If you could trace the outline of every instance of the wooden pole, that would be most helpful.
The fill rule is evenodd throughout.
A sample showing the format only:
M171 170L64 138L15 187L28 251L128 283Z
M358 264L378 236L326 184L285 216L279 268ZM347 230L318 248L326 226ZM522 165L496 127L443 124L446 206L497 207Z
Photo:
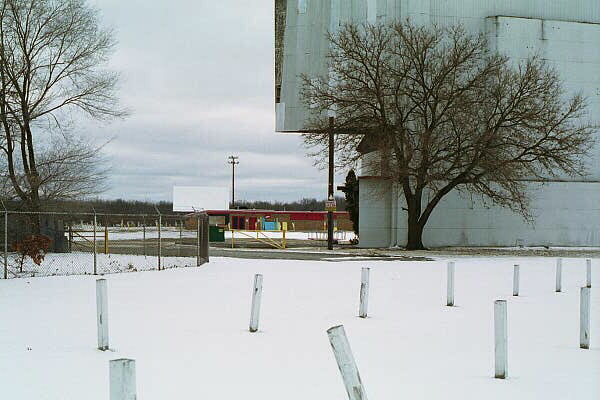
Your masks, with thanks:
M449 261L447 264L447 306L454 306L454 289L455 269L455 265L454 261Z
M507 304L506 300L496 300L494 303L494 320L495 342L495 378L505 379L507 375Z
M513 296L519 296L519 280L520 266L517 264L514 265L513 276Z
M557 292L561 292L562 286L562 258L558 258L556 261L556 286L555 291Z
M107 288L107 283L106 279L98 279L96 282L96 294L97 316L98 349L103 351L108 350L109 346L108 327L108 311Z
M343 325L332 327L326 331L341 375L348 395L348 400L367 400L367 396L364 389L357 366L352 353Z
M592 287L591 268L591 259L586 259L586 286L587 288L591 288Z
M137 400L136 389L136 379L135 360L131 359L116 359L109 361L110 396L109 400Z
M580 290L580 348L585 349L589 349L590 339L590 288L586 287L582 287Z
M359 312L359 318L366 318L368 311L368 305L369 283L369 277L370 269L367 267L363 267L361 273L360 299Z
M254 278L254 282L252 300L251 311L251 315L249 327L249 332L257 332L259 324L260 306L262 293L262 286L263 276L260 274L256 274Z
M334 200L334 135L333 131L334 125L334 117L329 116L328 144L328 200ZM333 250L333 211L329 210L327 213L327 244L328 250Z

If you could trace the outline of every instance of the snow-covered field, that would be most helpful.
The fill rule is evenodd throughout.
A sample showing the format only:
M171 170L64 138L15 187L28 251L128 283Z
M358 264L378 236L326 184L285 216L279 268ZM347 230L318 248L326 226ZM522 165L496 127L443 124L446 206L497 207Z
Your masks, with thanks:
M109 233L109 240L142 240L144 236L144 232L139 228L132 228L128 231L127 228L119 229L110 228ZM184 230L180 232L178 229L170 228L163 228L161 231L161 237L170 239L183 237L184 238L196 238L196 231ZM306 240L316 238L318 235L314 232L306 232L286 231L286 238L291 239ZM350 240L355 237L354 232L339 231L334 234L336 239ZM258 237L267 237L277 239L282 237L281 231L262 231ZM145 235L146 239L158 239L158 230L152 226L146 229ZM255 237L256 233L252 231L246 231L245 234L237 232L234 235L235 238L245 238L249 235ZM103 240L104 231L100 230L97 234L98 240ZM225 238L231 238L232 231L225 231ZM79 237L75 237L75 241L83 241L86 239ZM325 238L325 233L320 233L320 237ZM90 233L86 233L87 237L89 238Z
M427 262L371 261L316 261L256 260L213 257L204 267L108 275L110 351L96 351L95 276L73 276L0 280L0 399L108 400L108 360L124 357L136 359L138 398L146 400L182 399L257 399L266 400L347 399L325 331L335 324L344 324L368 395L371 400L424 399L545 399L599 399L599 368L598 258L593 260L591 350L579 350L579 289L585 282L585 263L583 259L564 259L562 293L554 293L555 260L551 258L457 258L455 307L445 307L446 260ZM508 299L509 379L493 379L493 300ZM260 330L254 334L247 332L253 276L256 272L264 275ZM364 265L372 268L368 319L357 318L361 269ZM521 264L521 297L512 298L512 263Z

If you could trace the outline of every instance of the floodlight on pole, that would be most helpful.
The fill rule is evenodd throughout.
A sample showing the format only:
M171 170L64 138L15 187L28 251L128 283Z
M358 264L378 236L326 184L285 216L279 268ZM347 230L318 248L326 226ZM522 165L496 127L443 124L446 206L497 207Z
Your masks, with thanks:
M227 162L232 165L232 195L231 207L232 209L235 205L235 166L240 163L238 162L239 157L238 156L230 155Z

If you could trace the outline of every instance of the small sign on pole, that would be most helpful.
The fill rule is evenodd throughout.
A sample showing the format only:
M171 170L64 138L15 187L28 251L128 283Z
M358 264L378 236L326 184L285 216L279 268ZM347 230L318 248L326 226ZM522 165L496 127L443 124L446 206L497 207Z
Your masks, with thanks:
M331 212L335 212L336 210L336 201L334 200L326 200L325 203L325 211Z

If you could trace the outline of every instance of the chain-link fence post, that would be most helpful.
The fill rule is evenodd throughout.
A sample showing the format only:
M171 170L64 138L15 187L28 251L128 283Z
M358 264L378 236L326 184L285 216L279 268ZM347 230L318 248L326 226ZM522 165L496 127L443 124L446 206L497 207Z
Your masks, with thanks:
M146 256L146 228L145 219L145 215L142 217L143 233L142 243L143 247L143 255Z
M97 248L96 237L97 219L96 212L94 209L93 230L93 274L96 275L97 273Z
M201 266L201 239L200 241L201 235L201 221L199 213L197 216L197 262L197 266Z
M3 275L4 279L7 279L8 271L8 212L5 208L4 229L4 270Z
M155 208L157 212L159 217L158 224L158 269L160 272L161 268L161 230L162 220L162 216L158 208L155 205Z

